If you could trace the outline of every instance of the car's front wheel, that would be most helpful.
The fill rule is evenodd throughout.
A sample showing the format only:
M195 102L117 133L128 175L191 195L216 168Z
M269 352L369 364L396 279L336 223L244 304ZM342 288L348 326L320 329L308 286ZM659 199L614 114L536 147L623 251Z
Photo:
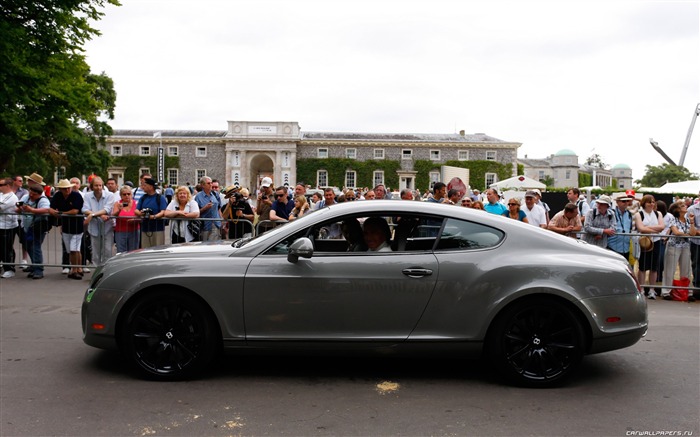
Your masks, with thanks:
M130 307L121 327L120 344L123 351L134 366L148 377L154 379L168 380L183 379L193 376L209 364L215 357L220 347L220 343L215 324L206 306L194 297L180 292L158 291L144 294Z
M583 327L574 313L562 303L547 299L538 298L516 303L500 314L489 331L486 348L488 358L501 375L518 385L533 387L548 387L561 384L575 372L583 357L585 344Z

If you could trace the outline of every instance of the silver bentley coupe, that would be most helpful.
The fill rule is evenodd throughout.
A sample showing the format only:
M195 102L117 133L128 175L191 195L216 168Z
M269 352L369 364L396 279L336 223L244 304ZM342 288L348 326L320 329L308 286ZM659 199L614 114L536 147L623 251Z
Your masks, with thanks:
M437 354L482 358L505 379L520 386L541 387L560 385L574 374L584 355L630 347L646 334L648 323L646 302L635 279L623 257L583 242L507 218L457 206L411 201L388 200L341 203L316 211L253 238L209 243L187 243L118 254L95 272L81 304L84 342L94 347L119 350L145 377L164 380L191 378L206 369L220 353L244 350L312 354L330 353Z

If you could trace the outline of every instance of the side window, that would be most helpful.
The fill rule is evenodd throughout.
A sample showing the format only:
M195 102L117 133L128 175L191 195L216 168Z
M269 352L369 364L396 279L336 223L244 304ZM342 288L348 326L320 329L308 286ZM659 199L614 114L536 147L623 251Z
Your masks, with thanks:
M453 219L448 219L443 229L438 243L437 250L451 250L480 249L492 247L498 245L504 237L504 233L500 230L472 222Z
M394 217L392 220L394 224L394 235L392 247L395 251L432 251L442 226L443 219L438 217L415 216L407 215L408 216Z

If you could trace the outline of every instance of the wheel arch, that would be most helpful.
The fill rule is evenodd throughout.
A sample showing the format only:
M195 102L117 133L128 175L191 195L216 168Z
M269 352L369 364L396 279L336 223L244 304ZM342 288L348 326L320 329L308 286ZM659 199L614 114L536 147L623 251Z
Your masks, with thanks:
M484 344L483 351L485 352L489 346L488 341L494 327L502 316L515 306L532 301L541 300L560 303L569 309L585 329L583 329L584 339L584 349L587 354L590 350L593 336L590 320L586 317L581 308L575 305L572 301L550 291L544 290L538 290L531 293L520 296L499 307L490 320L484 336Z
M215 312L207 300L197 293L185 287L175 284L154 284L140 290L129 297L129 298L120 309L117 318L115 328L115 338L119 349L123 351L122 339L124 320L128 315L133 307L146 295L151 293L162 292L185 295L198 301L207 312L207 317L215 324L219 353L223 348L222 332L220 322Z

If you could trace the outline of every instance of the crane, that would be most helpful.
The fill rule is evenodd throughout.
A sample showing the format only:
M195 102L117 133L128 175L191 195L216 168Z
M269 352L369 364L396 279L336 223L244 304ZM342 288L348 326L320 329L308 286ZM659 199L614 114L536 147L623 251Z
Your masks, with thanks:
M685 142L678 165L658 146L658 142L654 141L653 138L649 138L650 143L655 150L669 163L674 166L678 166L683 167L686 155L696 120L700 114L700 102L696 107L693 114L688 132L686 138Z

